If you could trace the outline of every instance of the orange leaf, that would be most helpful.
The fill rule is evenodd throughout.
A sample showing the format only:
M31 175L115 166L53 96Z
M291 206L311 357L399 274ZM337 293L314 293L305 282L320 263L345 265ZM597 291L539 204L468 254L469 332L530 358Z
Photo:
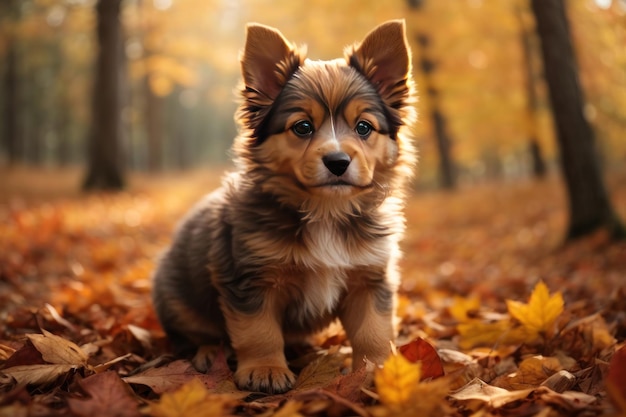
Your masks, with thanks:
M436 350L427 342L421 338L417 338L407 344L399 347L398 349L402 355L412 363L421 362L421 380L429 378L437 378L444 375L444 371L442 362Z

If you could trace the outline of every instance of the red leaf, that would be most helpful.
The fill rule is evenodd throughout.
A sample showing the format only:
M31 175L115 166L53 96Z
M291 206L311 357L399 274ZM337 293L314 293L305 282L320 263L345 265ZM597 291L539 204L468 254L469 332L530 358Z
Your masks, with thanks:
M441 359L434 348L427 342L421 338L417 338L407 344L399 347L398 349L403 356L409 361L414 363L419 361L422 365L421 372L421 380L440 377L444 375L443 365Z
M606 382L607 391L611 399L616 406L622 413L626 413L626 348L622 348L615 352L610 362Z

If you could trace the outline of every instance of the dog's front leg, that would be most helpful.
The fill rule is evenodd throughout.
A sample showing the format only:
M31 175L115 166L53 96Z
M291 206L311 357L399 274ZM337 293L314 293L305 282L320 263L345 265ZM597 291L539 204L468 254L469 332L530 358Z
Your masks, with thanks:
M286 359L284 355L284 340L281 327L280 316L275 307L268 296L259 311L251 314L244 313L230 308L225 308L226 323L232 346L236 353L237 361L237 369L234 376L235 381L240 390L259 391L272 394L282 393L291 389L295 380L295 375L288 369Z
M348 291L340 311L339 317L350 341L353 349L353 370L357 370L365 364L364 357L380 366L391 352L390 341L395 340L394 321L395 293L385 280L364 282Z

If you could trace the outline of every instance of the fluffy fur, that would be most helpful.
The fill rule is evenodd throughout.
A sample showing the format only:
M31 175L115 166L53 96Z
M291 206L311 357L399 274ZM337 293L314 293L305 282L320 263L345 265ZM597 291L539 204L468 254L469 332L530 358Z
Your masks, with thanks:
M232 347L238 360L235 381L241 389L278 393L290 389L295 379L284 356L285 343L301 341L305 335L322 329L337 317L341 320L353 348L354 368L363 367L363 357L380 364L389 354L389 341L394 339L395 295L399 280L397 268L398 244L404 230L403 206L405 189L415 158L407 133L413 118L413 87L410 75L410 57L403 21L391 21L378 26L359 44L346 49L344 58L328 61L305 61L304 50L289 43L276 29L256 24L248 25L246 45L241 58L243 80L242 101L237 116L241 131L233 146L237 170L225 177L221 188L205 197L184 219L155 273L153 296L159 319L179 354L200 347L194 361L199 369L209 366L213 345L225 343Z

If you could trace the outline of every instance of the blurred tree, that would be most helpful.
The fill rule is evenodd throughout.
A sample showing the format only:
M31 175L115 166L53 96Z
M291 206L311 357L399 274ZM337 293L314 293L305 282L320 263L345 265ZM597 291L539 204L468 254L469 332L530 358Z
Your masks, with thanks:
M568 192L570 215L567 239L573 239L590 233L600 228L607 228L613 237L626 237L626 231L613 210L602 178L595 147L593 132L583 112L584 101L579 81L577 67L571 42L569 27L563 0L530 0L537 24L537 29L541 42L544 69L552 105L561 157L561 161Z
M4 144L8 162L10 166L18 161L18 147L21 137L19 130L19 120L18 113L20 108L19 101L19 90L17 60L17 32L16 27L19 20L19 0L6 0L0 4L0 10L4 16L9 18L4 22L2 31L5 36L6 47L5 56L5 74L4 78L5 90L4 104L5 108L4 115Z
M417 52L419 56L419 68L422 73L422 91L425 91L428 96L428 100L430 115L432 121L439 159L439 179L443 188L448 189L453 189L456 184L456 178L454 164L452 156L452 146L446 123L446 119L441 108L439 97L439 93L432 80L436 64L429 56L428 50L430 45L430 36L420 28L416 34L415 39L419 48ZM423 4L422 0L408 0L409 7L415 10L419 10Z
M536 77L534 69L533 60L534 55L532 46L533 42L533 32L526 27L524 10L517 2L514 6L516 14L518 18L520 30L520 43L522 48L524 69L526 77L525 81L526 93L527 128L528 134L528 151L530 155L533 175L537 178L544 178L547 170L540 143L538 139L538 119L539 101L536 89Z
M84 189L121 189L124 185L122 170L122 162L121 85L122 61L120 7L123 0L98 0L96 5L98 50L95 74L92 109L92 130L89 138L88 149L88 169L84 184Z
M453 189L456 185L456 178L452 153L452 145L446 125L446 119L441 108L439 97L439 92L433 84L432 79L432 73L434 72L436 65L428 56L427 50L430 40L427 34L420 32L417 36L417 43L420 48L420 54L419 66L423 75L423 81L422 89L428 96L430 115L434 129L435 137L439 158L439 175L441 186L446 189Z

